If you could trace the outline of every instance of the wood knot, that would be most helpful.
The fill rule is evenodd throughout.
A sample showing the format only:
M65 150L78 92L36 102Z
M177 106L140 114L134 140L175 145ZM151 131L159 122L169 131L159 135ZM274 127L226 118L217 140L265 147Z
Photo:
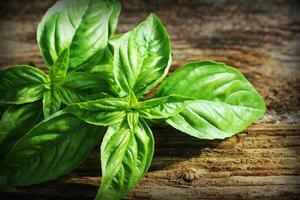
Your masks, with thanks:
M184 182L191 183L195 180L197 179L196 172L195 170L185 170L187 171L183 171L179 174L179 178L183 180Z

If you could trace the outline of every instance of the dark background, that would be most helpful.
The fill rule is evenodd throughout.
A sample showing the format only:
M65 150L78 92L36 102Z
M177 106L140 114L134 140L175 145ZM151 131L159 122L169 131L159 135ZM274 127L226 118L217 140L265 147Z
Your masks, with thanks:
M240 0L206 0L202 1L190 0L143 0L124 0L118 31L123 32L128 31L145 18L151 12L156 13L167 27L172 41L173 57L172 71L189 61L200 60L212 60L224 62L239 69L253 84L264 97L268 110L264 117L241 134L222 141L210 141L198 140L180 133L169 127L157 128L153 129L156 139L156 151L152 166L148 173L128 199L208 199L300 199L300 80L300 12L299 1L267 0L244 1ZM33 63L45 70L36 42L36 28L44 13L56 1L52 0L0 0L0 71L11 65ZM76 171L54 181L23 189L7 188L0 193L0 197L7 199L93 199L99 183L98 150L96 148L86 163Z

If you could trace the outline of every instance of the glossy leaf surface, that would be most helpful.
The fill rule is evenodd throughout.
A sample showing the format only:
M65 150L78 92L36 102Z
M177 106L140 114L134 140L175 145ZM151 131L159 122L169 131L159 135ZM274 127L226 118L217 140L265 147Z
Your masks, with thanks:
M142 118L143 117L149 119L159 119L168 118L177 114L181 112L188 104L192 99L193 98L188 98L177 95L171 95L169 96L151 99L140 103L139 108L139 112Z
M63 0L57 2L53 7L48 10L38 27L37 37L39 46L45 62L48 66L52 66L61 52L66 48L70 48L70 69L96 64L101 61L104 52L108 42L109 37L115 30L120 9L120 5L117 1L93 0Z
M171 60L171 47L169 38L166 30L157 17L152 13L147 19L131 31L121 36L118 43L115 48L114 55L114 72L115 80L125 95L128 95L131 90L139 97L146 93L151 89L165 77L169 68Z
M81 119L89 123L102 126L107 126L112 125L119 122L125 117L128 104L126 100L125 99L113 98L104 98L106 99L102 99L93 101L85 102L74 104L66 108L65 111L71 113L75 115Z
M77 103L90 100L99 99L109 95L110 91L109 89L110 87L107 81L101 76L96 75L82 72L69 72L66 78L61 86L57 91L63 103L67 105L74 104L72 103Z
M155 96L162 96L176 94L192 97L198 99L191 104L183 111L179 114L167 120L168 123L177 129L199 138L209 139L230 137L232 135L241 131L263 115L265 111L265 105L262 97L246 79L243 75L233 68L229 67L222 63L208 61L196 62L185 65L175 72L161 84Z
M49 74L52 84L60 84L66 77L68 69L69 63L69 49L65 49L59 56L58 58L52 66L50 70Z
M147 171L151 163L154 150L154 140L151 131L145 122L142 119L138 124L136 132L132 132L128 124L126 118L125 120L113 126L109 127L104 137L101 147L101 156L102 176L101 185L96 198L98 200L115 200L119 199L130 192Z
M17 142L5 157L0 164L0 176L7 175L7 185L17 187L22 186L26 186L39 183L50 180L69 172L80 165L86 158L89 152L92 150L99 140L102 134L103 128L101 127L88 124L73 115L60 112L43 121L36 126Z
M42 106L41 102L37 101L39 102L25 104L21 105L13 105L8 108L4 113L1 119L0 124L0 162L4 156L20 138L24 136L28 131L43 119Z
M45 91L49 84L49 79L47 75L43 72L37 68L29 66L15 66L7 69L0 74L0 103L13 104L20 104L32 102L36 101L42 98Z
M43 101L43 107L44 117L47 118L51 115L60 110L61 102L60 98L56 90L52 89L51 90L47 90L44 94Z
M139 113L136 111L131 111L133 112L128 112L126 118L127 116L127 122L129 127L131 131L132 132L136 132L137 126L138 128L139 120Z

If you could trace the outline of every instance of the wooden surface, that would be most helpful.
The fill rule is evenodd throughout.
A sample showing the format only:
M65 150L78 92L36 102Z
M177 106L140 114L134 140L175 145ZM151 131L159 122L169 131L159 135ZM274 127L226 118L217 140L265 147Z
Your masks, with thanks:
M199 140L174 130L170 127L157 127L152 129L156 139L155 155L149 172L126 199L180 200L185 199L300 199L300 63L300 9L296 1L260 0L251 1L209 0L202 1L190 0L165 0L158 1L125 0L119 26L119 32L128 31L151 12L155 12L166 26L171 37L174 55L172 71L189 60L212 60L225 62L240 70L264 96L268 110L264 117L242 133L226 140L214 141ZM0 28L0 65L1 69L10 65L34 62L40 67L44 68L36 43L35 35L37 24L48 7L53 4L54 0L34 0L28 1L12 0L8 1L1 1ZM98 158L98 149L95 149L86 162L80 168L69 174L50 182L26 188L7 188L0 193L1 199L93 199L98 187L100 172Z

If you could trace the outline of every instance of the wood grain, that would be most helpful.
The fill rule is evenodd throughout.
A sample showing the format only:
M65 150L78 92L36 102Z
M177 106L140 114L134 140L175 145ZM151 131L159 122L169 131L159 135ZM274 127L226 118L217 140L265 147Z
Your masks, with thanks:
M124 32L129 30L142 20L151 12L155 12L166 26L171 37L173 49L173 61L171 72L187 62L197 60L214 60L224 62L239 69L264 96L268 110L263 118L243 132L229 139L216 141L198 140L168 127L154 127L153 130L156 140L155 154L151 168L145 177L126 199L172 199L176 200L185 199L300 199L300 45L300 11L297 1L280 0L270 1L257 0L253 1L211 0L198 1L179 0L175 1L167 0L150 0L144 1L128 0L122 1L123 7L118 32ZM30 1L12 0L1 4L0 27L0 68L3 69L11 65L33 62L41 68L45 70L36 42L36 27L43 14L55 1L51 0L34 0ZM80 168L69 174L47 183L25 188L6 188L0 193L1 199L93 199L100 181L99 157L97 147L87 160Z

